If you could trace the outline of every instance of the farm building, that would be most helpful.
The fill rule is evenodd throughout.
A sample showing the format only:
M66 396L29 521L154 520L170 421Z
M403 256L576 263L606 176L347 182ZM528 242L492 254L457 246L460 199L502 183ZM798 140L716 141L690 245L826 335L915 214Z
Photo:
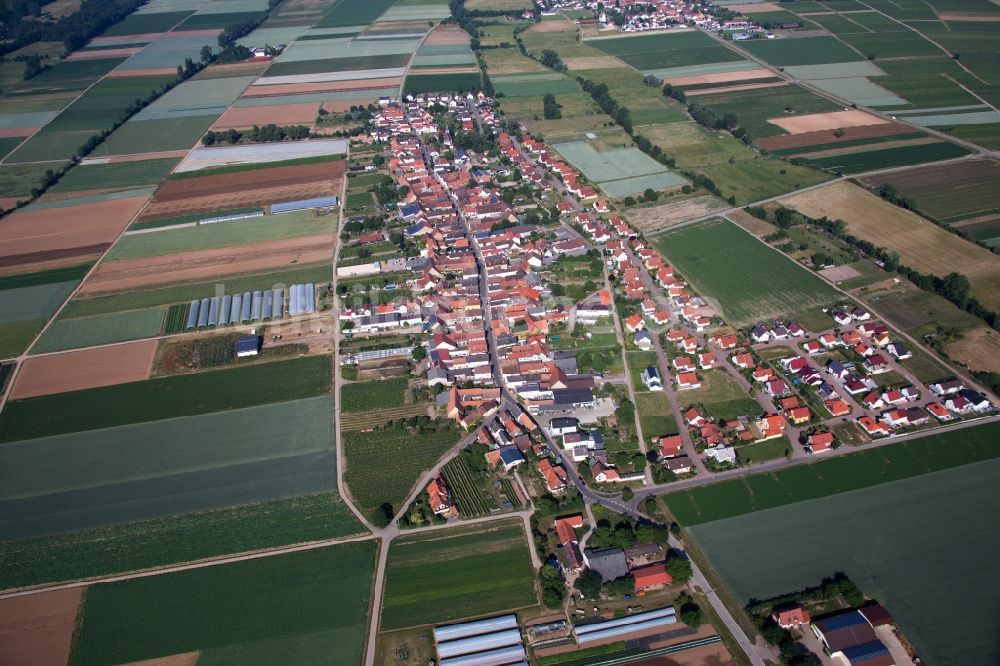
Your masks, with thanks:
M642 631L661 628L677 622L674 607L668 607L662 609L635 614L625 617L602 622L593 623L577 626L575 630L577 641L581 646L599 642L609 642L613 640L620 640L624 636Z
M584 550L584 561L587 566L601 575L603 581L607 582L628 575L629 572L623 549L619 548L589 549Z
M259 351L259 339L255 336L246 336L238 339L235 344L236 354L238 358L241 358L257 356Z
M526 656L515 614L452 625L435 627L433 631L440 666L501 666L524 663Z
M825 651L834 659L840 657L849 664L855 664L867 666L893 666L894 661L885 645L877 638L874 627L882 623L880 614L875 614L877 625L859 610L851 610L819 620L814 621L811 625L814 634L822 643Z
M660 563L632 569L631 574L635 582L635 587L636 591L641 592L661 589L672 583L672 577L667 572L664 564Z

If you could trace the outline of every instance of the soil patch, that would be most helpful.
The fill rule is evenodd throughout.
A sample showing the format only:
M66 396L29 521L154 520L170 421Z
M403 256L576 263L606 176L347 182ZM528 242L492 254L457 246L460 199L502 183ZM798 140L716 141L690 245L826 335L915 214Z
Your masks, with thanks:
M83 204L70 208L57 208L37 210L22 210L11 214L0 227L0 265L9 265L11 260L20 261L19 257L49 253L57 254L77 250L76 254L92 252L95 246L114 242L146 202L149 197L139 196L107 201ZM33 259L41 261L45 257Z
M0 128L0 138L13 138L29 136L35 132L38 128L36 127L20 127L16 128Z
M0 600L0 664L31 664L41 666L61 666L68 663L83 587L39 593Z
M278 125L312 125L320 107L320 102L308 102L295 104L240 108L231 107L224 113L213 126L213 130L239 129L272 123Z
M765 88L780 87L790 85L785 81L780 82L754 83L727 86L715 88L687 91L687 96L695 96L707 94L723 93L734 91L751 90Z
M925 136L925 137L903 140L884 142L876 144L872 144L871 148L880 150L915 145L921 145L938 142L937 137ZM798 153L791 157L802 157L812 159L824 157L863 152L865 147L860 149L856 146L852 147L834 148L817 151Z
M797 134L825 130L830 130L860 126L888 124L892 121L858 110L848 110L826 113L807 114L799 116L770 118L768 122L777 125L791 134Z
M833 135L833 130L824 130L786 135L782 135L755 140L755 145L768 150L780 150L820 145L900 134L913 133L916 129L897 123L890 122L877 125L866 125L846 129L843 137L837 137Z
M127 58L141 51L145 47L127 47L123 48L113 48L89 51L76 51L65 59L65 61L75 61L95 59L101 59L118 58L122 57Z
M157 342L152 340L131 343L28 358L23 364L11 392L12 399L19 399L144 380L148 378Z
M991 222L996 220L1000 220L1000 214L989 214L952 223L949 226L956 228L961 228L971 226L985 222Z
M318 235L224 248L205 250L140 259L102 263L79 291L83 295L117 292L183 282L199 282L229 275L246 274L327 262L332 259L334 246L330 234Z
M430 45L457 44L466 44L470 42L470 37L465 31L456 25L453 24L437 25L426 38L424 43Z
M972 370L1000 373L1000 333L983 326L964 332L962 339L946 345L946 351L951 358L964 364Z
M727 204L713 196L702 196L679 202L645 208L635 208L627 211L626 216L631 223L644 233L655 232L694 219L710 214L715 211L725 208Z

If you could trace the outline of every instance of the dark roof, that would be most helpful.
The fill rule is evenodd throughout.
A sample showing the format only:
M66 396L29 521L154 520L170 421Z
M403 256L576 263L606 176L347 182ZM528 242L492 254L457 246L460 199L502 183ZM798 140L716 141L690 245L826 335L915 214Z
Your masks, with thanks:
M620 578L628 574L628 567L625 559L624 552L621 548L607 548L599 550L585 549L585 555L589 567L600 574L605 582Z
M551 427L556 428L576 427L579 422L575 417L557 417L550 420Z
M848 648L877 640L874 630L863 615L858 610L853 610L814 622L814 626L818 629L831 653L836 653Z
M236 343L236 352L257 351L258 349L258 341L257 337L252 336L240 338Z
M887 647L879 640L875 640L870 642L843 649L843 655L851 665L876 666L892 666L893 660Z
M891 615L884 607L876 603L864 607L860 609L860 613L865 617L872 626L881 626L894 624L894 620Z
M553 399L556 406L571 406L577 404L593 402L594 399L592 391L588 388L583 389L557 389L553 390Z

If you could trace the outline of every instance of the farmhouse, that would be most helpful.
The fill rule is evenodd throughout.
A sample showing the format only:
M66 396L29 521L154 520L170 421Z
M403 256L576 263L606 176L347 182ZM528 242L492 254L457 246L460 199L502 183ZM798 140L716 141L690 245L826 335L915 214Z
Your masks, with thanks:
M435 515L443 516L451 514L453 509L448 488L443 477L439 476L428 484L426 490L428 497L428 505Z
M637 592L644 592L662 589L672 583L672 577L667 573L665 564L653 564L641 567L632 570L631 573L635 583L635 588Z
M773 613L772 617L777 624L782 628L787 629L810 624L810 614L802 607L797 605Z

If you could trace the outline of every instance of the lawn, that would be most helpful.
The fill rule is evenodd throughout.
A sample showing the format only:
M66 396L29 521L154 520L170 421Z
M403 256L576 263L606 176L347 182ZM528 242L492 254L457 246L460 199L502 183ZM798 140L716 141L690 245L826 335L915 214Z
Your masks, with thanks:
M44 333L39 340L32 348L32 353L41 353L65 350L153 337L159 335L164 321L165 312L162 307L151 307L143 309L127 311L76 319L57 319Z
M701 372L703 386L697 389L680 391L677 398L684 404L697 403L702 404L712 417L721 420L732 419L741 416L758 416L762 411L760 405L753 399L749 397L736 380L731 377L723 369Z
M537 604L527 540L520 520L490 522L480 526L468 526L433 532L426 535L397 539L391 544L386 571L387 578L380 629L384 631L413 626L447 622L530 606Z
M636 393L636 405L640 418L640 425L644 435L647 440L655 436L671 435L679 432L672 410L665 395L661 393L649 392L645 393Z
M341 388L341 413L362 412L373 409L384 409L403 406L405 400L408 381L407 376L398 378L376 381L346 384Z
M71 300L60 313L61 320L123 311L127 310L180 303L190 303L191 300L214 296L219 280L208 282L186 284L155 289L137 290L105 296ZM330 282L333 270L328 262L321 265L255 275L227 277L222 283L226 292L230 294L281 287L292 284Z
M361 664L377 542L372 540L96 586L88 588L73 656L73 664L117 664L198 651L200 663L278 664L293 658L295 663L324 664L336 653L338 664Z
M833 36L820 36L804 38L765 40L752 40L740 42L738 46L776 66L811 65L859 61L865 59Z
M79 165L74 168L51 189L51 193L74 192L96 189L124 189L146 185L158 185L180 160L176 158L168 158L107 164Z
M794 466L780 471L704 486L691 490L666 495L665 500L673 516L686 527L763 510L909 478L1000 456L1000 450L994 444L1000 433L1000 424L990 424L905 441L847 455Z
M145 422L184 416L190 416L312 397L330 392L332 364L329 356L311 356L276 362L257 364L230 369L175 376L7 402L0 416L0 443Z
M326 492L299 497L247 504L239 506L179 515L57 535L0 543L0 557L6 564L0 571L0 589L5 589L115 574L242 552L280 547L291 544L329 539L364 532L363 528L336 493Z
M1000 461L992 460L836 495L835 501L816 499L736 518L721 520L692 528L692 535L718 574L741 603L776 596L816 584L834 572L843 572L867 594L880 600L890 613L926 663L984 666L996 664L995 628L1000 621L1000 601L988 581L1000 574L1000 566L992 554L1000 543L991 520L984 520L980 507L991 505L996 495L995 479L1000 470ZM944 575L928 576L927 537L933 537L932 569ZM863 520L844 521L844 516L864 516Z
M225 507L335 490L331 399L326 395L240 409L27 440L0 447L4 481L0 497L0 531L9 538L21 539L121 524Z
M771 249L734 224L724 220L717 219L665 233L657 238L656 245L681 274L734 326L743 327L764 321L785 318L799 319L808 330L821 330L810 325L826 326L827 320L820 308L837 300L837 293L825 281Z
M352 497L362 510L371 512L387 501L397 511L409 495L420 475L435 465L445 453L458 443L461 435L451 421L434 421L416 428L395 425L379 430L341 432L345 464L344 477Z

